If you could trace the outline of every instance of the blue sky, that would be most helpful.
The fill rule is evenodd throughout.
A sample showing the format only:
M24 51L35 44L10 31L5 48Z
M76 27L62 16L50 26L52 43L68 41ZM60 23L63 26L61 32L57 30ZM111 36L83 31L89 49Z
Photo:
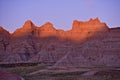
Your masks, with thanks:
M42 25L47 22L52 22L56 29L62 29L67 30L71 29L72 24L73 20L86 21L90 19L88 18L94 18L99 17L101 21L106 22L109 27L120 27L120 0L0 0L0 26L4 27L6 29L11 32L13 32L16 28L20 28L24 23L27 20L32 20L33 23L38 26Z

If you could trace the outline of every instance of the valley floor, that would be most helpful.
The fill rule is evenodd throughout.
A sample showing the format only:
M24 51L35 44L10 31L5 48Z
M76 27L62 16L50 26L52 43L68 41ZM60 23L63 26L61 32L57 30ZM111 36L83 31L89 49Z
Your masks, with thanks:
M21 76L26 80L120 80L120 68L118 67L87 67L71 68L51 68L51 66L47 66L42 64L38 65L30 66L21 66L6 68L1 68L1 70L9 71L10 72L15 73Z

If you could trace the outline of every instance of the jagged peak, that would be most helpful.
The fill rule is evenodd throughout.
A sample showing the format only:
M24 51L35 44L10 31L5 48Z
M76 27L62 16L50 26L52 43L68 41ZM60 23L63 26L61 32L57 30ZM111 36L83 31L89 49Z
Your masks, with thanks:
M72 26L72 30L75 30L79 25L79 21L78 20L74 20Z
M47 22L39 28L42 30L56 30L51 22Z
M74 32L79 31L86 31L90 30L99 31L103 31L101 30L105 31L109 29L108 28L106 24L102 22L101 23L98 17L94 19L91 18L87 21L83 21L85 22L76 20L73 21L72 31L76 31Z
M91 22L95 19L92 18L90 18L88 22Z
M43 25L49 25L53 26L54 25L50 22L47 22Z
M5 29L1 26L0 27L0 32L1 32L7 35L8 36L10 36L10 33Z
M23 28L28 29L35 28L35 26L31 20L27 20L27 22L26 20L23 26Z
M100 20L99 17L96 17L95 20Z
M9 32L1 26L0 27L0 31L6 31Z
M0 30L3 30L3 28L4 27L0 26Z
M101 23L98 17L97 17L95 19L89 18L91 19L87 22L96 22Z
M73 23L79 23L79 21L78 20L74 20Z
M27 20L26 22L25 20L25 24L33 24L31 20Z
M101 23L100 19L97 17L95 19L91 18L87 21L82 22L84 21L82 21L74 20L73 23L74 24L84 23L95 22Z
M37 27L33 24L31 20L27 20L27 22L26 20L23 26L23 27L17 29L13 32L12 36L14 37L19 36L23 36L30 33L30 32L34 31Z
M100 20L97 16L94 20L94 21L99 22L100 22Z

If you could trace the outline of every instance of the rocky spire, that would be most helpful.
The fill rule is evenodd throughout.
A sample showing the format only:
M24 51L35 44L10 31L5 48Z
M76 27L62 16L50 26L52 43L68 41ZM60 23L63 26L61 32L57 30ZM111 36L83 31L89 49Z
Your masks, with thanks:
M32 22L31 20L28 20L24 23L23 28L26 29L30 29L35 28L35 26Z
M0 31L5 31L5 30L1 25L0 27Z
M39 28L38 33L39 31L39 36L43 37L47 37L56 36L56 33L57 31L54 27L52 23L48 22L46 23L40 27Z
M73 21L72 31L77 32L86 31L90 32L88 31L94 31L95 32L100 31L104 31L108 30L108 28L106 24L101 22L100 21L98 17L94 19L91 18L89 21L84 22L76 20Z
M41 29L39 30L44 31L49 31L47 32L52 31L56 31L56 29L54 28L52 23L48 22L47 22L39 28Z
M78 20L74 20L72 26L72 30L75 31L76 31L76 30L79 26L79 21Z
M94 19L94 21L99 22L100 22L99 18L98 17Z
M98 17L97 17L95 19L89 18L91 19L87 22L96 22L101 23Z
M10 36L10 33L2 27L0 25L0 32L8 36Z
M17 29L12 35L12 36L17 37L26 35L30 35L30 34L34 33L34 32L37 27L33 24L31 20L27 20L24 24L22 28Z

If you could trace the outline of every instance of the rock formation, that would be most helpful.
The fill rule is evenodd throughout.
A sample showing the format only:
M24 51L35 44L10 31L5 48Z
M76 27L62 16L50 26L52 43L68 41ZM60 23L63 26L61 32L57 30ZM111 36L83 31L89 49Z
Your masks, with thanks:
M72 31L77 32L90 32L103 31L107 31L108 29L107 25L105 23L101 23L99 19L97 18L95 19L90 19L89 21L85 22L74 20L73 24Z
M72 49L68 51L68 54L67 54L58 61L57 62L54 66L55 67L78 67L95 66L118 66L119 68L120 64L120 48L119 50L120 44L120 37L119 32L120 34L120 29L119 29L114 30L114 33L112 28L109 32L103 33L98 34L90 38L90 39L79 45L72 46Z
M52 37L56 36L57 32L58 31L54 28L52 23L48 22L46 23L40 27L38 31L39 31L39 36L41 37L45 37L54 36Z
M35 32L37 27L29 20L27 20L24 24L22 28L17 29L12 35L12 37L18 37L28 35L33 35Z
M1 27L0 28L0 61L2 61L4 56L5 54L6 56L6 51L8 44L9 46L10 33Z
M66 31L62 30L58 30L54 28L53 24L51 24L50 21L39 27L35 26L30 20L26 21L22 28L17 29L12 35L1 27L0 30L0 62L38 62L53 63L53 67L72 67L91 66L120 66L120 48L119 50L120 44L120 37L119 32L120 34L120 28L108 28L106 24L101 22L98 18L94 19L90 19L89 21L84 22L76 20L73 21L73 25L71 30Z

